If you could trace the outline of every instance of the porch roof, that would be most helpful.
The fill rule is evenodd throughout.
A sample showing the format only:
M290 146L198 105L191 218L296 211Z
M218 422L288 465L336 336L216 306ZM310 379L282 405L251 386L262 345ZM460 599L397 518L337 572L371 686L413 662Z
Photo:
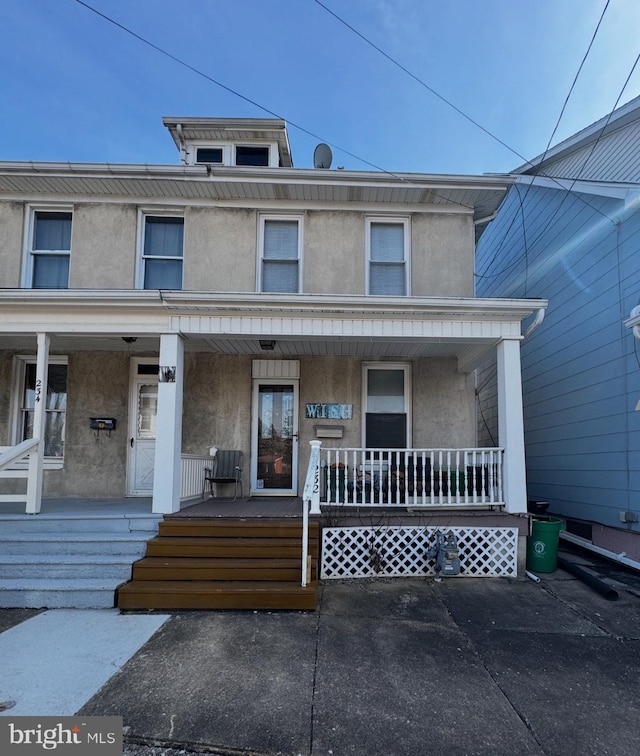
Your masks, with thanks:
M112 291L70 290L21 290L0 290L0 349L33 349L38 331L51 334L53 351L111 350L132 352L157 351L161 334L178 333L184 337L186 350L279 357L338 355L375 358L456 357L461 371L472 370L501 339L521 339L522 321L547 307L546 299L511 299L383 297L308 295L219 294L207 292ZM267 340L274 343L267 353L259 342ZM126 337L136 339L133 343L122 340Z

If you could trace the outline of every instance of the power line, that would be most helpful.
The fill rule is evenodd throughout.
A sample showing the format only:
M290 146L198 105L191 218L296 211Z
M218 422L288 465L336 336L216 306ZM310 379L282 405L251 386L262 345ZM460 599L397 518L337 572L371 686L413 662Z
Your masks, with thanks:
M314 0L318 5L344 26L419 84L441 100L463 117L522 160L527 165L533 168L533 163L519 153L438 92L419 77L400 63L353 26L319 0ZM604 10L601 17L586 54L578 72L579 73L590 50L604 14ZM552 176L548 176L541 171L541 175L558 184L559 188L566 188ZM576 195L581 201L590 206L597 212L601 212L581 196ZM605 11L610 1L606 2ZM557 123L552 136L557 128ZM545 155L549 147L546 148ZM561 115L564 111L564 106Z
M325 139L291 120L287 119L260 103L241 93L195 67L122 24L98 10L82 0L74 0L80 5L164 56L210 82L270 115L281 120L285 120L289 126L295 128L321 142L325 142L337 150L365 164L379 172L383 173L412 187L423 188L422 184L409 180L398 174L383 168ZM451 203L467 208L468 206L449 197L445 197L432 190L432 195Z
M530 164L527 159L482 125L438 92L419 77L404 66L336 13L329 8L320 0L314 0L318 5L357 36L383 56L402 71L459 114L490 137L526 163Z

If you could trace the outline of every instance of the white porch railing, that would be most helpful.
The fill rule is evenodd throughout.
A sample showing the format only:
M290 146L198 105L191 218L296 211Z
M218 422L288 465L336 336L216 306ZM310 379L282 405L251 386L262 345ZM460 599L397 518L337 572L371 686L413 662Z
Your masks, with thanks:
M11 447L0 447L0 479L28 479L27 491L22 493L8 494L0 494L0 503L13 502L24 503L27 514L36 514L40 508L39 503L40 499L33 484L28 484L35 479L36 454L40 440L31 438Z
M204 472L205 467L210 467L212 458L208 455L185 454L181 454L181 482L180 499L183 500L202 495L203 490Z
M320 502L329 505L355 505L378 506L449 507L466 508L504 505L503 488L503 448L431 449L399 449L323 448L321 452Z

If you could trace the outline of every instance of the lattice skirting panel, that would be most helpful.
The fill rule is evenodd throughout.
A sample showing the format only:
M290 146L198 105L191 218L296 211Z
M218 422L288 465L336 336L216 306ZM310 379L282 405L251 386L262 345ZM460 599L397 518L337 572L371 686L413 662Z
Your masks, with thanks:
M517 556L518 528L493 528L463 527L439 528L431 526L386 526L382 527L345 527L323 528L322 536L321 579L337 579L381 576L424 576L435 575L435 559L428 558L427 551L436 544L436 532L453 532L457 538L462 576L473 577L517 577Z

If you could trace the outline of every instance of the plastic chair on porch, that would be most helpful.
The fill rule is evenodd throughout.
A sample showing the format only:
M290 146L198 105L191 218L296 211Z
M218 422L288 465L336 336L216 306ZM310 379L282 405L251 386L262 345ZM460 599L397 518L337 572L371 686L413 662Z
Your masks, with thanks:
M241 498L243 496L242 483L241 474L242 476L242 460L243 452L236 450L224 450L216 449L213 458L212 467L208 468L204 468L204 476L202 498L205 499L205 492L208 484L210 497L215 499L214 485L231 484L235 484L235 490L233 500L237 499L239 489Z

